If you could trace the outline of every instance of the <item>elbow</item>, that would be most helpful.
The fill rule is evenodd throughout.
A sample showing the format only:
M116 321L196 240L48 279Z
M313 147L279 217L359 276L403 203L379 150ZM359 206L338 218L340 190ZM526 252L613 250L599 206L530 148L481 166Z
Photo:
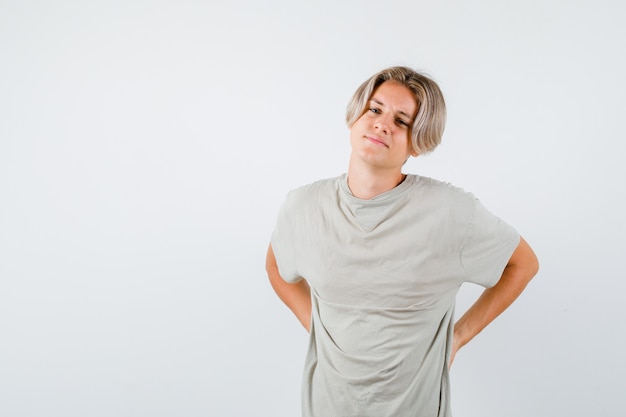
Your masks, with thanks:
M531 279L537 274L540 268L539 262L536 256L534 256L534 258L530 265L529 264L530 274Z
M528 268L532 279L538 272L540 268L538 257L530 246L528 246L529 251Z
M272 273L277 270L277 265L274 253L271 244L268 247L268 248L266 256L265 269L267 273L270 277Z
M514 253L510 261L510 265L516 267L525 278L526 282L530 281L539 271L539 261L535 253L528 243L522 238L518 247Z
M536 255L531 248L529 255L526 260L524 269L526 270L527 281L529 281L535 277L538 272L540 268L539 260Z

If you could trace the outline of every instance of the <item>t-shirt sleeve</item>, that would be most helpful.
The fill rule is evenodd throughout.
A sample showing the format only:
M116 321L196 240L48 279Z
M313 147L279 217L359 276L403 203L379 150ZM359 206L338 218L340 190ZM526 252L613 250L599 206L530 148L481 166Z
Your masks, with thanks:
M474 283L490 288L498 282L510 258L520 241L520 235L515 229L490 212L476 199L473 216L468 226L461 252L461 260L465 273L465 281Z
M287 196L280 209L275 227L271 239L271 243L280 275L286 282L294 283L302 279L297 270L296 247L296 243L294 239L294 229L293 224L296 207L292 191Z

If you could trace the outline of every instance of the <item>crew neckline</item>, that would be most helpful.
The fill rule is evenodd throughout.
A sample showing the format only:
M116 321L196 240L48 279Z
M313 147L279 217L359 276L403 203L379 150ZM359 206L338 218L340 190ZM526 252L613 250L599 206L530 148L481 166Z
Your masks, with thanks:
M417 176L414 174L407 174L403 181L393 188L378 195L370 199L362 199L354 196L348 185L348 174L344 173L340 179L340 185L345 195L352 200L366 204L369 202L385 201L401 194L413 184L415 183Z

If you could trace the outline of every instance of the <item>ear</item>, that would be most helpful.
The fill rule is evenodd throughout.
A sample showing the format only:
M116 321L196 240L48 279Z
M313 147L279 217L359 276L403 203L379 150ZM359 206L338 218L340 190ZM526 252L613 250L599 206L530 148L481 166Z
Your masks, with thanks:
M413 157L418 157L419 155L419 154L416 150L412 149L410 155Z

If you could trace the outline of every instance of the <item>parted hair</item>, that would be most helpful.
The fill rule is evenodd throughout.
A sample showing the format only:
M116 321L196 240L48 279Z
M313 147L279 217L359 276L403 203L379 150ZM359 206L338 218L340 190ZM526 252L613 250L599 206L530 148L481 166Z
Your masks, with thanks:
M411 128L411 140L413 149L421 155L433 151L441 143L446 121L446 109L444 97L438 85L430 78L410 68L401 66L395 66L380 71L361 84L352 97L347 107L346 120L349 129L361 117L368 107L369 101L376 88L386 81L394 81L408 88L415 96L418 107L418 112Z

